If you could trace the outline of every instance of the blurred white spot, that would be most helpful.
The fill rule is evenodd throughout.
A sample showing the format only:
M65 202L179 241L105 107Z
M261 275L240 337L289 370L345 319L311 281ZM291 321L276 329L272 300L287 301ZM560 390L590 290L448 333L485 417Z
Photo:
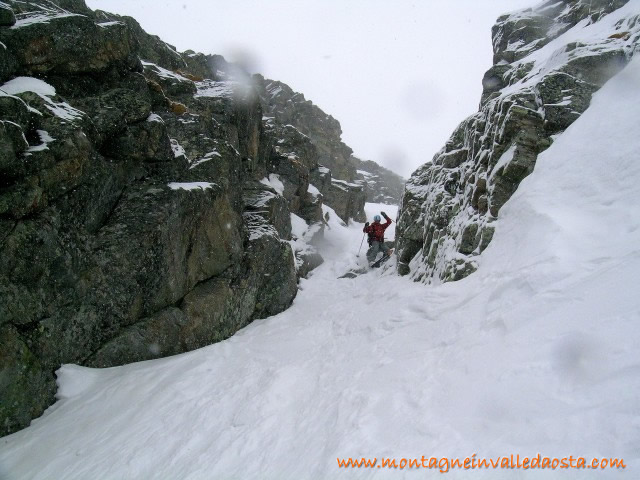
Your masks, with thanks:
M265 70L264 69L257 54L254 53L246 47L237 45L227 47L228 56L227 60L236 64L243 70L251 74L259 73Z
M231 223L226 223L226 227L227 229L231 229Z
M156 355L160 354L160 347L157 343L153 343L149 345L149 352L154 355Z
M396 145L387 145L382 150L378 158L380 164L396 172L403 172L407 170L408 164L408 156L404 149Z
M578 383L594 382L600 378L606 369L606 357L602 344L596 339L588 335L581 332L574 332L567 335L557 341L552 350L552 366L562 380Z
M422 80L416 81L408 85L403 89L400 100L401 105L410 117L421 122L436 121L443 110L446 100L446 95L437 85L429 81Z
M492 77L483 81L483 88L487 89L494 89L500 86L502 82L500 80L498 77Z

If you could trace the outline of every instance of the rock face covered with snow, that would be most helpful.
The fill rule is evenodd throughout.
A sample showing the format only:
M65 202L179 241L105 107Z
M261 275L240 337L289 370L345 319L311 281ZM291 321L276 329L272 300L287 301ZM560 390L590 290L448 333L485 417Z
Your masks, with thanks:
M304 97L302 93L296 92L283 82L266 79L257 74L255 78L263 104L265 115L273 118L279 123L285 125L291 125L310 138L317 147L319 163L330 169L336 178L347 180L355 179L355 167L350 160L352 149L342 142L341 137L342 132L340 123Z
M170 355L198 348L229 336L252 320L286 310L297 293L297 279L323 261L310 244L323 234L323 194L309 182L322 160L349 154L347 146L310 139L301 129L316 112L300 110L294 118L271 116L262 99L262 88L219 56L207 56L190 51L181 54L158 38L145 33L133 19L88 9L82 0L22 2L8 0L0 4L0 368L0 436L25 426L55 400L55 370L64 363L103 367ZM339 138L339 123L326 119L327 138ZM358 218L360 206L349 206L345 200L344 218Z
M356 183L362 184L365 188L366 197L369 202L386 204L391 205L397 205L400 203L404 189L405 181L402 177L370 160L362 160L356 157L351 157L356 167L357 178Z
M493 29L494 64L484 76L480 111L460 124L442 150L436 154L432 162L421 166L407 182L397 228L399 273L412 275L415 280L428 283L459 280L476 270L477 264L474 258L486 248L493 236L493 223L498 217L501 208L516 190L521 180L533 171L538 154L550 146L555 136L559 135L587 109L593 94L610 78L622 69L640 48L640 13L633 3L623 0L597 0L559 1L545 1L536 7L500 17Z
M353 182L358 178L352 149L341 140L342 129L339 122L304 97L302 93L296 92L282 82L266 79L260 75L255 75L254 80L262 102L264 113L268 121L283 125L288 129L287 143L291 152L290 156L295 157L296 142L300 144L305 152L310 152L306 145L309 141L313 146L316 165L311 172L311 183L323 195L325 203L335 210L338 215L345 221L351 218L361 222L365 221L364 206L366 197L365 188L360 184ZM281 151L285 146L276 146Z

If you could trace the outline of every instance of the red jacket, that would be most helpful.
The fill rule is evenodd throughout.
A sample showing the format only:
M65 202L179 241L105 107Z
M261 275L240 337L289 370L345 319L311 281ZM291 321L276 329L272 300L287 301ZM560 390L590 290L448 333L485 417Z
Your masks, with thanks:
M374 223L364 227L363 231L369 235L369 242L375 241L382 242L384 241L384 232L388 226L392 223L391 219L387 217L386 219L386 223L382 224L378 222L374 222Z

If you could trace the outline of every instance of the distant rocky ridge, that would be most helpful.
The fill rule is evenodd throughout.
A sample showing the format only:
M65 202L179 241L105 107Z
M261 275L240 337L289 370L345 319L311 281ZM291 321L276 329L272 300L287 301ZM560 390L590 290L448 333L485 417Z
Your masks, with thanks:
M296 140L302 143L310 142L315 149L313 153L318 165L312 169L310 181L323 196L324 202L335 210L338 215L345 221L351 218L361 222L365 221L364 207L366 195L363 187L352 182L356 177L356 168L351 159L352 149L342 142L340 123L304 97L302 93L296 92L282 82L266 79L260 75L254 75L253 80L261 99L265 118L273 123L284 126L288 131L288 144L275 146L279 149L296 149Z
M355 182L364 185L367 201L377 203L396 205L400 203L404 189L405 181L402 177L370 160L363 160L352 156L352 162L356 167L356 172L357 176Z
M349 161L353 150L341 141L342 133L340 123L304 97L302 93L296 92L283 82L265 79L260 75L254 76L261 98L265 115L273 118L278 123L284 125L291 125L310 138L318 148L318 159L319 163L330 169L335 177L346 180L353 180L355 176L355 166Z
M396 234L398 241L398 271L424 283L436 283L462 279L477 269L477 257L490 244L500 209L516 190L521 181L533 171L538 154L544 150L588 108L592 95L610 78L622 69L640 48L640 13L626 0L553 0L541 3L535 7L500 17L493 29L494 64L483 77L483 92L479 112L462 122L433 161L420 167L407 182L401 206Z
M0 1L0 328L0 435L22 428L54 401L55 371L63 362L102 367L165 356L201 347L228 337L252 320L286 310L297 293L297 280L323 261L313 245L322 237L328 203L344 220L364 220L365 187L356 183L350 149L340 141L340 124L296 93L281 101L270 81L245 75L220 56L178 51L158 38L144 32L134 19L88 9L82 0Z
M260 75L255 75L253 79L257 87L262 102L264 114L278 124L293 127L316 146L319 169L312 172L312 182L323 194L325 203L330 206L345 220L352 218L358 221L364 221L364 201L398 205L404 186L404 178L372 161L363 161L353 155L353 151L341 139L341 127L338 121L305 98L303 94L294 91L287 85L282 82L266 79ZM329 178L326 170L330 171Z

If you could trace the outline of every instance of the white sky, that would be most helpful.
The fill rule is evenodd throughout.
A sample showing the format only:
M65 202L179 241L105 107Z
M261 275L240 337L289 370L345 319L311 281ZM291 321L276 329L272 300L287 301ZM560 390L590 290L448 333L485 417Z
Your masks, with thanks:
M228 60L243 60L255 71L288 84L341 122L344 140L360 158L373 160L405 176L427 161L439 150L460 121L477 110L481 92L481 80L492 61L491 28L499 14L535 5L537 0L193 0L172 1L151 0L86 0L89 7L132 16L150 33L156 34L182 51L187 49L224 55Z

